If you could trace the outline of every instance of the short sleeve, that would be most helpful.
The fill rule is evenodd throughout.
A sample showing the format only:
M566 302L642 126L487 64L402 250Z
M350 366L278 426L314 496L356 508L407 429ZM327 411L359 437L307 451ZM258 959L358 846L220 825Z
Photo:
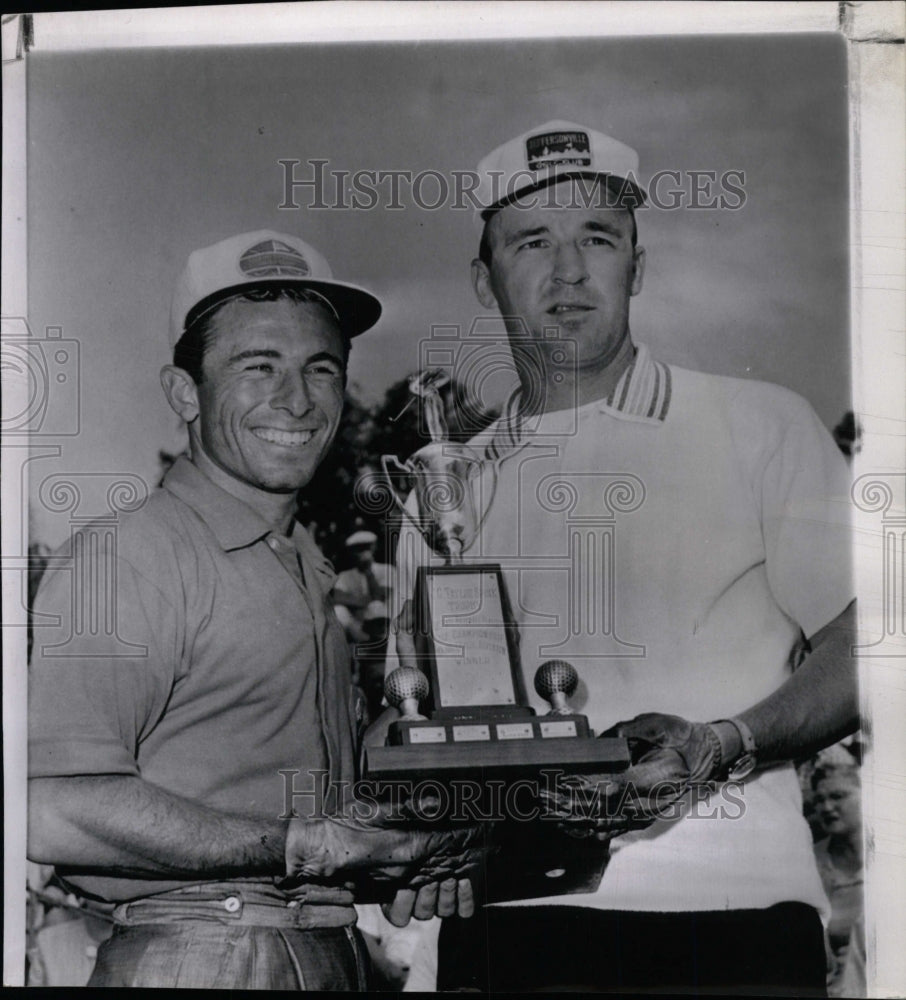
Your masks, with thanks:
M797 409L765 467L762 479L762 517L768 581L776 601L809 638L838 616L854 598L849 469L839 449L810 406L797 396Z
M29 674L29 773L31 777L139 773L139 747L143 737L162 715L176 677L176 646L181 629L171 600L125 559L115 558L84 567L65 557L52 560L36 596L34 642Z

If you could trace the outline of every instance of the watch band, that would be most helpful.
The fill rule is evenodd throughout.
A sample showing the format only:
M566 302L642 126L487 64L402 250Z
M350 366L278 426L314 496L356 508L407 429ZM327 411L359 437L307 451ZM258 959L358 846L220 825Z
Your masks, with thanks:
M747 777L756 769L758 762L757 755L758 749L753 733L747 724L737 717L718 721L730 723L739 734L742 745L741 753L732 761L726 762L727 766L726 776L727 780L740 781Z
M703 779L706 782L716 780L721 773L723 764L723 747L720 739L712 724L706 722L705 727L705 733L708 739L712 749L712 760L710 769Z
M743 754L753 753L754 755L757 751L757 745L751 730L745 722L738 718L732 718L724 721L730 722L737 730L741 738L743 747Z

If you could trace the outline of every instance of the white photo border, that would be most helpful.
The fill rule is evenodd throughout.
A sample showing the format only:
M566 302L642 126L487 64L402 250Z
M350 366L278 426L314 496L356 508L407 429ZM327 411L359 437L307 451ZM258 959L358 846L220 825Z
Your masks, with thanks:
M26 122L25 118L27 50L70 51L75 49L283 43L615 36L824 32L844 35L849 47L851 178L852 367L854 408L864 432L862 451L854 459L854 476L866 488L903 476L906 367L904 307L904 233L906 229L906 60L903 5L875 0L860 4L662 2L658 3L384 3L273 4L90 12L3 16L3 216L2 317L27 317ZM863 811L867 825L866 926L869 996L902 996L906 990L906 954L900 945L906 925L906 768L901 721L906 717L906 641L902 616L891 632L883 620L887 610L879 510L867 511L856 505L857 567L861 625L868 635L887 635L882 653L860 657L863 700L873 749L865 763ZM25 946L25 629L3 619L4 872L4 985L23 985ZM2 443L3 571L3 606L17 608L20 567L14 554L27 551L20 486L28 458L28 448L7 440ZM24 387L4 379L4 415L18 412ZM904 537L906 514L893 506L883 516Z

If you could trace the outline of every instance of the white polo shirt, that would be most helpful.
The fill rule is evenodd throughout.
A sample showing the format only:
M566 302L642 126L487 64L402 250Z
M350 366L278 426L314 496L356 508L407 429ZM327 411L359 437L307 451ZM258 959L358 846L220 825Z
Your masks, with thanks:
M805 399L775 385L692 372L655 362L643 345L610 399L519 423L506 415L473 443L493 459L483 477L481 503L494 496L479 538L465 559L501 563L520 632L525 685L539 714L549 708L533 691L534 670L548 658L572 661L582 680L569 705L587 716L596 733L644 712L664 712L699 722L729 717L752 706L780 686L791 673L790 654L801 633L809 637L842 612L854 596L849 566L849 483L845 461ZM826 910L794 769L788 764L759 772L739 790L718 790L709 802L611 842L612 858L597 892L532 901L628 910L700 910L753 908L796 899ZM400 567L400 593L412 593L412 565Z

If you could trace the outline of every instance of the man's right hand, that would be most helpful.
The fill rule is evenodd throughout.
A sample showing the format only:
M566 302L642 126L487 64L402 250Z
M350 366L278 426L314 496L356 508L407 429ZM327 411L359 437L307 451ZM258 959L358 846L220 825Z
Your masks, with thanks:
M426 876L453 873L473 863L472 855L479 844L480 832L477 827L465 826L455 829L433 830L387 825L379 821L366 821L346 815L311 820L291 819L286 834L287 877L329 878L338 873L368 870L376 880L391 881L415 878L417 872L425 871Z
M389 823L386 818L364 819L346 815L310 820L291 819L287 830L286 847L287 874L289 878L329 878L338 874L367 874L369 879L396 885L398 890L394 902L384 909L388 918L398 926L404 926L412 915L421 920L433 916L470 916L474 908L469 874L479 865L484 854L482 828L465 825L454 829L428 829Z

